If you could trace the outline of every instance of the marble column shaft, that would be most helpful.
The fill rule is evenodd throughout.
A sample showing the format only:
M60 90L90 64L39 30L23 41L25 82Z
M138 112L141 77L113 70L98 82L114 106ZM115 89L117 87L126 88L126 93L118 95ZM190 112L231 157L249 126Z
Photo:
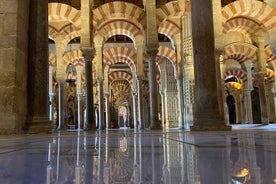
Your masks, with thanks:
M106 102L105 106L106 112L106 129L110 128L110 112L109 97L109 93L107 92L105 92L105 101L106 99L105 103Z
M30 12L29 16L30 18L29 31L29 42L28 75L28 106L27 125L31 126L40 123L47 124L46 128L48 125L50 130L49 111L49 100L48 91L49 79L48 72L49 68L48 57L48 2L44 0L30 0Z
M245 118L245 123L253 123L252 106L251 93L253 89L252 82L252 74L251 70L252 66L252 63L248 61L247 60L244 64L246 68L247 72L247 79L246 86L244 90L244 99L246 115Z
M148 57L149 77L149 99L150 117L150 128L153 129L159 129L162 127L159 125L158 118L158 86L156 76L156 70L155 59L159 50L155 49L153 50L147 50Z
M103 114L104 110L103 112L104 107L103 100L103 80L102 78L98 78L97 80L98 86L98 110L99 114L98 112L99 116L98 129L102 129L104 128L103 125Z
M92 65L92 61L95 55L95 51L94 48L84 48L86 49L81 49L85 62L85 98L86 116L86 121L85 119L86 124L84 125L84 129L88 130L89 129L95 129L96 127L95 120L94 105L94 101L93 96L94 98L93 91L93 78Z
M132 92L132 98L133 112L133 121L134 129L138 128L137 127L137 115L136 100L136 94L137 96L136 92Z
M138 101L137 107L138 111L138 129L142 129L143 128L142 124L143 126L142 117L142 80L143 80L142 76L137 76L137 85Z
M266 71L266 63L264 45L265 38L261 36L262 37L256 37L256 41L258 45L258 49L257 56L258 60L257 61L257 65L256 70L258 74L257 81L258 79L259 98L260 99L261 113L261 121L263 121L259 123L265 124L269 124L268 111L267 106L265 81Z
M191 128L191 130L231 130L231 127L225 125L224 118L219 109L218 95L219 95L217 88L217 80L216 76L217 74L216 70L214 40L213 16L212 13L212 1L200 0L195 1L191 1L191 17L192 21L193 51L194 61L195 83L195 103L194 124Z

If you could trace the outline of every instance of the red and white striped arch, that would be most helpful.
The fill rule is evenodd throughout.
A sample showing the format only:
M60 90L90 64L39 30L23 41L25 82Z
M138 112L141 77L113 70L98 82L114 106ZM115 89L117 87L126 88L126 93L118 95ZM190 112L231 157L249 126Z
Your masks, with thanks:
M102 41L104 42L105 41L112 36L120 34L121 35L125 35L129 37L134 41L135 41L135 38L139 35L144 35L144 31L141 29L139 27L128 20L124 19L117 20L111 19L103 24L97 28L95 35L100 34L103 39Z
M159 27L158 32L159 33L163 34L170 38L174 40L175 43L175 39L176 41L178 36L179 38L180 30L181 30L179 26L173 22L169 20L165 20L167 21L162 22Z
M257 47L256 47L253 45L246 43L233 43L226 45L224 48L224 59L233 59L239 62L240 64L244 62L249 59L255 61L256 59L256 55Z
M131 63L126 63L127 65L131 67L131 66L136 64L136 62L137 54L131 49L127 47L114 47L110 49L105 51L103 54L103 63L106 65L111 65L116 63L112 63L113 58L118 56L124 58L128 58Z
M118 91L121 93L123 92L128 93L132 92L131 91L129 83L125 80L117 80L113 82L112 85L112 90L113 88L115 92Z
M74 50L70 52L67 52L65 55L64 53L63 60L62 64L65 66L66 66L71 62L75 65L82 65L83 67L84 63L83 56L82 57L82 52L79 50Z
M182 10L180 7L184 5L180 5L179 1L172 1L168 3L157 9L156 12L157 25L159 28L159 26L166 18L172 16L180 16L184 14L184 12L189 12L190 10L190 2L186 1L184 6L188 9Z
M275 72L272 70L267 68L267 72L265 77L265 81L269 83L273 83L275 80Z
M73 24L76 28L78 30L82 29L81 28L81 16L80 11L68 5L59 3L48 3L48 20L49 22L55 20L67 20Z
M164 57L171 61L174 66L175 66L177 61L176 60L176 52L172 49L168 47L164 46L159 46L159 50L157 54L157 56L162 57L160 58ZM157 63L163 60L161 59L162 60L158 59L157 61L158 61Z
M107 21L111 19L115 19L119 18L119 19L123 18L133 23L143 31L146 27L146 20L145 11L136 5L121 1L115 1L108 3L104 4L93 10L93 26L97 29L102 24Z
M233 2L222 8L222 15L223 19L222 21L223 27L227 20L228 20L234 17L240 16L249 17L253 18L254 20L258 20L258 22L264 25L268 31L276 27L276 10L271 7L267 4L259 1L245 0L240 0Z
M266 48L265 46L265 50L266 58L267 58L266 61L268 63L274 60L276 60L276 56L273 52L269 44Z
M115 71L111 73L110 73L108 77L108 80L109 84L110 84L117 80L124 80L128 81L130 85L131 85L133 81L131 80L133 80L132 75L127 72L123 71Z
M257 22L254 20L247 17L235 17L228 20L225 23L223 27L223 33L226 33L231 30L232 31L240 31L247 35L247 34L252 35L257 32L262 25L262 24Z
M240 79L244 82L248 81L247 80L247 73L240 69L230 69L226 71L225 70L224 77L225 78L228 76L235 76Z
M55 67L56 65L56 55L50 52L49 53L49 66L51 66Z
M233 90L241 92L242 86L243 85L237 82L228 82L224 84L224 87L226 91Z

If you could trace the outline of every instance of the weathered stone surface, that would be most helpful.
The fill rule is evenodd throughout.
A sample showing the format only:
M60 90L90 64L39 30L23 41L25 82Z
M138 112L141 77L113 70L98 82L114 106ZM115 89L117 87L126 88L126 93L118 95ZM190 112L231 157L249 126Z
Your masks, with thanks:
M15 72L7 71L3 72L2 73L0 79L0 85L6 87L13 87L15 84Z
M0 113L5 114L10 114L14 113L15 97L14 91L13 93L14 88L2 87L0 89Z
M0 12L9 13L16 13L18 9L18 1L23 1L21 0L1 0L0 3Z
M5 37L0 37L0 48L8 48L15 47L16 43L16 36L7 36Z
M4 19L4 30L3 30L5 35L16 35L17 31L17 14L5 14Z

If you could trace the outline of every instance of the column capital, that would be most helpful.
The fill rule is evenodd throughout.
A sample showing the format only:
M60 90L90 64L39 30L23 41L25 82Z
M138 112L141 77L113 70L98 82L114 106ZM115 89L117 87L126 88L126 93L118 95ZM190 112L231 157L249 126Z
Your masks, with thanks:
M111 96L110 95L110 93L108 92L104 92L104 95L107 97Z
M156 57L156 56L158 53L158 45L154 45L156 44L152 45L147 45L147 47L145 49L146 55L149 57Z
M83 47L80 49L82 53L82 55L84 58L85 62L89 62L93 60L95 56L96 51L95 48L96 47Z
M144 77L143 75L138 75L136 76L137 80L137 81L141 81L145 78Z
M103 78L102 77L98 77L97 80L97 82L101 84L103 82Z

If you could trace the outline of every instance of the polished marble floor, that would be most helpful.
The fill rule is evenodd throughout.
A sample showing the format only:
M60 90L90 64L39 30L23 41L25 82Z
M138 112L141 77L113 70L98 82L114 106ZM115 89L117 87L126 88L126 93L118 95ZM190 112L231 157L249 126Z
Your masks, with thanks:
M4 135L0 135L0 184L41 184L102 183L111 184L138 183L145 184L149 183L184 184L239 184L243 183L258 184L265 184L276 183L276 125L246 125L244 126L233 126L233 131L227 132L193 132L176 130L156 131L115 130L91 131L64 131L48 134Z

